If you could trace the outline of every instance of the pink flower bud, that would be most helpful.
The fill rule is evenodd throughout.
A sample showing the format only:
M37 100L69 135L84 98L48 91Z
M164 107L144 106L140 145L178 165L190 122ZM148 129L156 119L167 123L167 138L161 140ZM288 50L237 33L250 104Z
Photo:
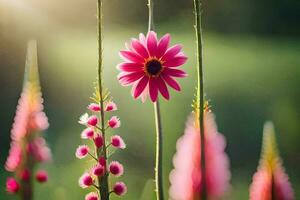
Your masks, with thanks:
M125 195L127 191L127 187L126 187L125 183L121 182L117 182L117 184L116 182L113 188L114 193L120 196L121 196Z
M83 188L86 188L92 185L93 185L93 180L90 174L89 173L85 173L80 177L79 182L79 186Z
M23 181L28 182L30 179L30 175L31 177L30 171L28 169L24 169L20 174L20 179Z
M20 188L20 185L19 184L14 178L10 177L8 178L7 179L6 184L6 188L7 192L13 194L18 192Z
M84 139L92 139L94 136L94 130L92 128L88 127L89 128L84 129L81 134L81 138Z
M109 166L110 173L118 177L122 175L123 175L124 172L123 165L116 161L112 161Z
M105 111L116 111L117 109L117 107L115 103L111 101L112 102L109 102L106 106Z
M97 148L101 148L103 145L103 137L102 136L98 134L94 139L94 142Z
M35 177L38 182L42 183L47 182L48 178L48 173L44 170L40 170L37 172Z
M77 149L75 154L77 158L81 159L84 158L88 155L89 151L89 147L86 145L80 145Z
M94 175L100 177L98 176L103 176L105 172L105 170L104 166L100 165L102 164L97 164L92 170L92 172Z
M90 103L92 104L89 104L88 108L90 111L99 112L101 109L100 105L95 103Z
M105 167L106 165L106 161L104 157L100 157L99 160L99 164Z
M87 122L88 124L88 125L92 126L96 126L98 122L98 118L94 115L93 115L89 117Z
M115 116L113 116L108 122L108 124L111 128L116 129L114 128L119 128L121 124L120 120L118 120L120 119Z
M117 135L115 135L111 137L111 142L112 146L117 147L115 148L125 149L126 147L126 145L121 137Z
M97 193L95 192L91 192L89 193L85 196L85 200L99 200L99 197Z

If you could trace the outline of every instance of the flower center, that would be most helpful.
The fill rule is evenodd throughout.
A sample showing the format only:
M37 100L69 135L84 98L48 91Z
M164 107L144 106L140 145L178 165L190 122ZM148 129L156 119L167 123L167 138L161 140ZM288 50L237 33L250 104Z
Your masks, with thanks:
M162 64L159 60L155 59L150 59L152 60L147 61L145 65L145 69L147 73L151 76L155 76L159 75L162 70L163 69Z

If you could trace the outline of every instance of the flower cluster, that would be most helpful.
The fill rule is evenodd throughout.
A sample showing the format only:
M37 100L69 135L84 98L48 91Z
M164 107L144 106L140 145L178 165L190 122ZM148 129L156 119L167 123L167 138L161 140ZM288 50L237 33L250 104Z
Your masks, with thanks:
M49 126L47 117L43 111L43 101L40 89L36 59L36 41L30 41L27 54L27 64L25 70L25 77L22 94L18 102L16 114L11 132L11 138L12 140L8 157L5 164L5 169L10 172L14 172L16 176L7 178L6 187L8 193L16 193L20 190L24 191L23 185L30 183L34 172L34 166L38 163L49 161L51 158L51 154L50 150L47 146L45 139L41 136L40 132L46 130ZM47 172L43 170L35 172L35 180L41 183L46 182L48 178Z
M108 142L106 138L107 134L106 134L109 129L116 129L120 127L121 123L120 119L116 116L111 116L110 119L102 123L102 117L106 114L110 113L117 110L117 106L112 100L104 101L103 104L103 108L101 108L101 104L99 100L95 99L96 103L90 103L87 108L91 114L85 113L80 118L79 123L85 127L81 134L81 138L91 144L92 144L93 148L87 144L81 145L77 147L75 154L78 159L82 159L89 157L95 161L92 167L84 173L79 179L79 186L82 188L95 187L101 193L101 188L106 186L101 185L102 180L111 176L119 177L123 175L124 171L123 165L117 161L109 161L108 159L110 151L109 152L110 148L114 148L111 150L121 149L125 149L126 145L122 138L118 135L112 135ZM119 196L124 195L127 191L126 185L122 182L116 182L113 187L107 189L109 193L114 193ZM86 195L85 200L99 200L99 194L96 192L91 192Z

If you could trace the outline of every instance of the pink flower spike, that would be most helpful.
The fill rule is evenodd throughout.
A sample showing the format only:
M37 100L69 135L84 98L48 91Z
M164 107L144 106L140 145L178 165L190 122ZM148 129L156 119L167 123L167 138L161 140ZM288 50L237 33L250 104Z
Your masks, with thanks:
M18 192L20 188L20 185L19 184L14 178L10 177L8 179L7 177L6 184L6 189L8 193L14 194Z
M90 103L92 104L89 104L88 108L90 111L99 112L101 109L100 105L95 103Z
M101 148L103 145L103 137L101 135L97 134L98 135L94 138L94 142L97 148Z
M151 31L147 34L147 38L141 33L139 39L132 39L131 44L128 49L124 51L120 51L120 56L125 61L116 67L121 71L118 77L121 85L125 86L132 85L133 87L133 98L141 98L145 99L142 94L149 94L152 101L155 103L158 97L158 91L165 99L169 100L169 92L167 86L168 85L178 91L180 90L180 86L174 78L182 78L188 76L185 72L179 69L173 69L182 65L187 61L187 57L183 54L181 45L175 45L169 48L170 40L170 36L168 33L159 40L158 40L155 32Z
M99 200L99 197L97 193L95 192L91 192L89 193L85 196L85 200Z
M111 118L108 122L108 124L111 128L115 129L120 127L121 123L118 117L114 116L112 117Z
M31 177L30 171L28 169L24 169L20 174L20 179L23 181L28 182L30 179L30 175Z
M79 186L82 188L86 188L92 185L93 185L94 181L93 183L93 179L89 173L85 173L80 177L79 182Z
M121 196L125 195L127 191L127 187L126 187L125 183L121 182L117 182L117 184L116 182L113 188L114 193L119 196Z
M117 177L119 177L123 175L124 171L123 165L116 161L112 161L109 166L110 173L116 176Z
M98 122L98 120L97 116L93 115L89 117L87 122L88 124L88 125L92 126L96 126Z
M111 137L111 142L112 146L114 146L116 148L125 149L126 147L126 145L121 137L117 135L115 135Z
M47 182L48 178L48 173L44 170L40 170L37 172L35 177L38 182L42 183Z
M89 151L89 147L86 145L81 145L77 148L76 153L77 154L75 154L77 158L81 159L86 157L88 155Z
M81 138L84 139L92 139L94 136L94 130L92 128L88 127L89 128L84 129L81 134Z
M110 102L106 105L105 111L116 111L117 109L117 105L113 102L112 101Z
M105 171L105 167L100 164L97 164L92 170L92 172L94 175L99 177L104 175Z

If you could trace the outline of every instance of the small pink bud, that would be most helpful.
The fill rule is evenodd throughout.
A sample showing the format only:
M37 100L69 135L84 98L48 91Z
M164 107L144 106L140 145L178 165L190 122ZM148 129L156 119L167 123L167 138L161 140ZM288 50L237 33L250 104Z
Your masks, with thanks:
M75 154L77 158L81 159L84 158L88 155L89 151L89 147L86 145L80 145L77 149Z
M89 128L84 129L81 134L81 138L84 139L92 139L94 136L94 130L93 129L88 127Z
M85 196L85 200L99 200L99 197L97 193L95 192L91 192L89 193Z
M116 161L112 161L109 166L110 173L118 177L122 175L123 175L124 171L123 165Z
M79 186L83 188L86 188L92 185L93 185L93 180L90 174L89 173L85 173L80 177L79 182Z
M36 176L35 177L38 182L42 183L47 182L48 178L48 173L47 172L43 170L39 170L36 174Z
M29 170L28 169L24 169L20 174L20 179L23 181L28 182L30 179L30 175L31 175Z
M117 107L115 103L111 101L112 102L109 102L106 106L105 111L116 111L117 109Z
M87 122L88 124L88 125L92 126L96 126L98 122L98 118L94 115L93 115L89 117Z
M99 112L101 109L100 105L95 103L90 103L92 104L89 104L88 108L90 111Z
M127 191L127 187L126 187L125 183L121 182L117 182L117 184L116 182L113 188L114 193L120 196L121 196L125 195Z
M116 148L125 149L126 147L126 145L121 137L117 135L115 135L111 137L111 142L112 146L114 146Z
M104 157L100 157L99 160L99 164L105 167L106 165L106 161Z
M19 184L14 178L10 177L8 179L7 177L6 184L6 189L8 193L14 194L18 192L20 188L20 185Z
M94 142L97 148L101 148L103 145L103 137L102 136L98 134L94 139Z
M92 171L94 175L100 177L98 176L103 176L105 172L105 170L104 166L100 165L102 164L97 164L92 170Z
M108 122L108 124L110 127L116 129L114 128L119 128L121 124L120 120L118 120L120 119L115 116L113 116Z

